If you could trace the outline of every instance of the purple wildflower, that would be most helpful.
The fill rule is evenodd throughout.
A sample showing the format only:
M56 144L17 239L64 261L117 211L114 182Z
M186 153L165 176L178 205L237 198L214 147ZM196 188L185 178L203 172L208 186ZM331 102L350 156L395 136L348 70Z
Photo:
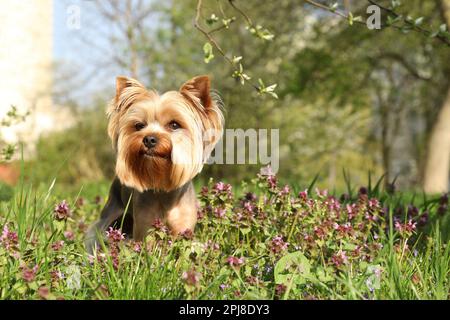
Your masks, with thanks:
M114 229L111 227L110 226L107 232L106 230L106 234L109 242L112 243L116 243L121 241L125 239L124 235L121 231L120 229Z
M242 257L240 258L232 256L229 256L226 260L226 261L230 266L234 266L238 267L244 264L244 258Z
M200 274L193 269L188 271L183 272L182 277L186 284L190 286L198 286L199 282L200 282L201 274Z
M257 198L256 194L255 194L251 192L247 192L245 195L245 199L248 201L249 201L253 202L257 200Z
M32 268L31 269L24 265L21 269L22 269L22 278L27 282L31 282L34 280L39 267L36 265Z
M53 251L57 251L61 250L64 245L64 241L62 240L61 240L54 242L51 246L51 247Z
M419 209L416 207L412 205L408 205L407 213L408 217L412 218L413 217L417 216L419 212Z
M18 243L18 236L16 232L10 231L7 224L5 224L3 228L3 229L2 233L0 237L0 241L7 250L9 250L16 247Z
M68 230L66 232L65 230L63 234L66 239L66 240L71 241L73 241L75 237L74 233L72 231Z
M231 286L227 284L222 284L218 287L223 291Z
M166 226L160 218L156 218L152 225L157 231L161 231L165 233L167 233L169 230L167 226Z
M270 247L271 252L277 254L284 251L288 248L289 244L283 240L282 236L277 236L272 239Z
M300 192L298 196L302 201L307 201L308 199L308 189L304 189L306 190Z
M349 263L348 262L348 258L344 251L340 250L338 252L331 257L331 261L336 267L340 267L341 265Z
M186 230L180 233L180 236L187 240L192 240L194 236L193 231L190 229L186 229Z
M214 208L214 215L218 218L223 218L225 216L226 210L223 208Z
M427 211L426 211L419 217L418 221L418 225L421 227L425 226L428 222L429 218L429 215Z
M65 220L69 217L71 216L71 212L66 200L63 200L63 201L56 205L54 210L54 214L56 219L62 221L60 220Z
M276 296L280 297L285 293L287 288L286 285L282 284L277 284L275 287L275 292Z
M416 228L416 222L414 222L410 219L408 222L403 224L398 221L398 219L395 223L395 229L400 233L409 233L413 232Z
M359 191L358 192L359 195L367 195L368 193L368 189L365 187L360 187Z
M268 175L267 178L267 182L270 189L275 189L277 185L277 179L275 175Z

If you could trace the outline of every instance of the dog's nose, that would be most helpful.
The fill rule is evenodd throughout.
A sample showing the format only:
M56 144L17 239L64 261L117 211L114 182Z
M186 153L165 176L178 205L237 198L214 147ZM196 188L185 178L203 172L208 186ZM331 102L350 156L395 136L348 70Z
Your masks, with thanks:
M148 148L152 148L156 146L158 142L158 138L154 136L145 136L143 140L144 145Z

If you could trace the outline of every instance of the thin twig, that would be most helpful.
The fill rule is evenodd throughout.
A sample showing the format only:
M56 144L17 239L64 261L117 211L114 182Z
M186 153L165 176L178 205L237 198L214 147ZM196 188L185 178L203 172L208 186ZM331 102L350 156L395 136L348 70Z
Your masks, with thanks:
M194 21L194 27L198 30L207 38L209 43L215 47L216 49L220 54L232 67L233 71L238 71L236 65L231 58L226 55L224 51L217 42L211 35L211 33L216 32L224 28L220 27L222 28L217 28L210 31L206 31L200 24L200 20L202 7L202 0L198 0L197 3L195 20ZM259 93L261 91L260 90L259 86L255 84L248 81L246 82L250 83Z
M219 45L215 39L211 36L209 32L208 32L200 26L200 22L199 22L201 14L202 2L202 0L198 0L197 4L195 21L194 23L194 27L202 33L208 40L227 61L234 67L234 64L232 60L227 56L223 50Z
M305 0L303 1L315 7L320 9L325 10L340 17L345 19L349 19L349 15L337 10L335 10L327 6L312 0ZM433 33L431 31L424 28L416 25L412 22L405 19L401 20L406 24L410 26L413 30L424 35L429 36ZM393 10L382 6L377 3L377 2L372 0L368 0L368 2L379 7L381 9L393 15L396 18L401 16ZM443 35L438 34L434 37L449 46L450 46L450 39L449 39ZM382 30L384 28L391 27L395 29L402 30L403 28L399 26L391 25L385 25L387 24L381 26ZM356 20L352 21L362 25L366 25L365 21Z
M402 19L402 21L412 27L412 29L417 31L418 32L427 35L425 36L429 36L434 33L433 32L415 24L415 23L406 19ZM402 17L402 16L393 10L389 8L383 6L372 0L368 0L368 2L391 14L396 18ZM435 37L444 43L450 46L450 39L442 35L438 34Z
M239 14L243 16L246 21L248 25L249 26L253 26L253 24L250 18L240 9L234 4L234 0L229 0L229 3Z

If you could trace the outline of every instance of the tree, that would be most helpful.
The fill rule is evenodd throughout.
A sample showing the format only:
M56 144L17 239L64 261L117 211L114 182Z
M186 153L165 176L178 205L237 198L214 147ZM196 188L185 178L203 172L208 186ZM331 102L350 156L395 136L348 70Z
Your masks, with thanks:
M425 171L424 174L424 188L425 192L430 193L447 192L449 185L450 159L450 82L449 84L447 94L438 113L428 144L428 148ZM450 31L450 0L440 0L441 5L442 15L446 22L447 27Z

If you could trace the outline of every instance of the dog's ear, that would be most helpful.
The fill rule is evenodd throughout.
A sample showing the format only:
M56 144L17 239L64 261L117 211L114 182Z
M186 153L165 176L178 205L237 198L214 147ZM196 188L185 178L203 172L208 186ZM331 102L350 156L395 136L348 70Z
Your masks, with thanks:
M204 147L203 160L206 161L219 139L221 138L223 130L224 119L221 108L222 104L220 97L216 94L211 94L210 87L210 80L207 75L195 77L183 84L179 92L194 105L199 111L202 121L204 129L203 136L203 145Z
M116 147L119 131L119 120L122 113L141 95L146 93L146 89L141 83L134 79L122 76L116 77L116 93L115 97L108 106L107 115L109 119L108 129L108 133L112 141L113 147Z
M123 76L118 76L116 79L116 86L115 105L119 104L120 98L122 94L126 88L137 88L145 90L145 87L138 81L134 79Z
M203 76L198 76L191 79L182 85L179 92L188 98L194 97L197 98L201 105L206 109L212 108L212 99L210 93L210 80L208 76L202 75Z

